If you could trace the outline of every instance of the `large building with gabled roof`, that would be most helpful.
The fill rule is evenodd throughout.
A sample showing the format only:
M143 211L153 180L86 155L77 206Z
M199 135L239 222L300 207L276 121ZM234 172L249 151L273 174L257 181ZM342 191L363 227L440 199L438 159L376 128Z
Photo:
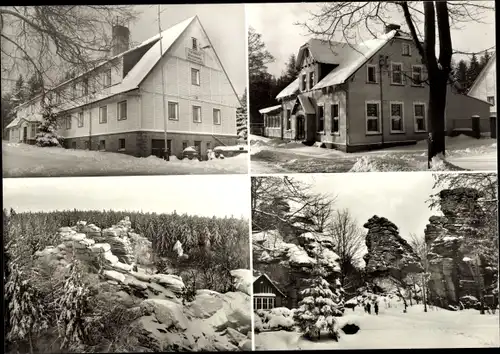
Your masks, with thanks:
M275 97L281 103L280 120L270 119L265 121L264 135L287 140L295 140L350 152L415 143L428 137L428 123L427 112L429 89L425 82L427 78L425 67L411 37L396 25L387 25L385 33L377 37L358 44L311 39L299 48L296 63L300 73L296 79ZM449 85L445 117L446 133L471 125L471 116L480 115L482 129L489 131L489 104L484 100L458 94L453 85ZM269 115L268 109L264 108L261 114ZM277 107L270 107L274 115Z
M486 100L491 104L490 110L491 116L496 117L497 112L496 108L497 104L496 99L496 85L497 81L496 72L496 53L495 51L486 65L478 76L469 90L468 95L479 99Z
M163 31L161 35L156 35L133 48L128 48L128 29L121 26L113 29L114 50L110 59L91 70L75 77L53 88L46 94L56 106L59 117L59 134L63 137L66 148L120 152L142 157L153 155L161 156L165 147L163 106L165 110L167 125L167 147L172 155L180 155L186 147L193 146L203 157L208 150L220 145L234 145L237 140L236 111L240 104L239 99L222 64L199 19L195 16L185 20ZM41 120L40 96L16 108L16 118L8 127L8 136L11 141L33 142ZM162 69L164 74L162 91Z

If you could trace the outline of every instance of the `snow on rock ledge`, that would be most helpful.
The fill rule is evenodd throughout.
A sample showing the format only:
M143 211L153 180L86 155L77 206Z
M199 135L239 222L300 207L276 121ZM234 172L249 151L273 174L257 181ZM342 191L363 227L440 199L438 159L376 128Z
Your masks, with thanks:
M251 295L251 293L253 285L253 279L252 271L248 269L235 269L237 270L232 270L230 273L234 280L235 289L244 293L248 295Z

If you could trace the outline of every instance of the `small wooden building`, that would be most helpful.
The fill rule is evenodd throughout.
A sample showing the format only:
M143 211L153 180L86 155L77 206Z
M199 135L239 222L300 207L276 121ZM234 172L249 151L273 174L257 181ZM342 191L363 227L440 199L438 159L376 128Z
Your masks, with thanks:
M253 289L253 305L254 310L263 309L271 309L277 307L281 307L286 305L286 296L274 283L267 275L263 274L254 278Z
M281 127L282 113L282 105L277 105L275 106L269 107L259 110L263 117L264 127L263 136L268 137L282 138L283 136Z

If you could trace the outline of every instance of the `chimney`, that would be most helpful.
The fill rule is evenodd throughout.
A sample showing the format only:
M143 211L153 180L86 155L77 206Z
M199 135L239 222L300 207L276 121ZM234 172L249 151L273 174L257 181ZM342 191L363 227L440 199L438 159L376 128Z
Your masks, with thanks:
M401 26L396 24L387 24L385 27L385 33L388 33L393 30L397 30L396 31L400 30Z
M111 56L115 56L124 52L129 49L129 40L130 32L128 28L124 26L120 25L113 25L112 30Z

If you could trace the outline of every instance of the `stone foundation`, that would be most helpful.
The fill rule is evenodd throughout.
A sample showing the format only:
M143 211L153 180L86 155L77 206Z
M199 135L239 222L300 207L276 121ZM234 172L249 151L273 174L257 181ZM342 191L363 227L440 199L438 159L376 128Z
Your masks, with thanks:
M64 147L68 149L88 149L96 151L100 149L101 141L105 141L105 151L122 153L138 157L146 157L161 154L161 148L164 148L164 132L135 131L133 132L98 135L90 137L64 138ZM237 136L231 137L206 134L186 134L182 133L168 132L167 139L171 141L171 154L180 158L182 154L184 141L189 146L194 146L195 141L201 143L201 156L205 158L208 150L220 145L236 145L237 141ZM159 140L160 149L153 149L153 140ZM120 150L120 139L125 139L125 148Z

